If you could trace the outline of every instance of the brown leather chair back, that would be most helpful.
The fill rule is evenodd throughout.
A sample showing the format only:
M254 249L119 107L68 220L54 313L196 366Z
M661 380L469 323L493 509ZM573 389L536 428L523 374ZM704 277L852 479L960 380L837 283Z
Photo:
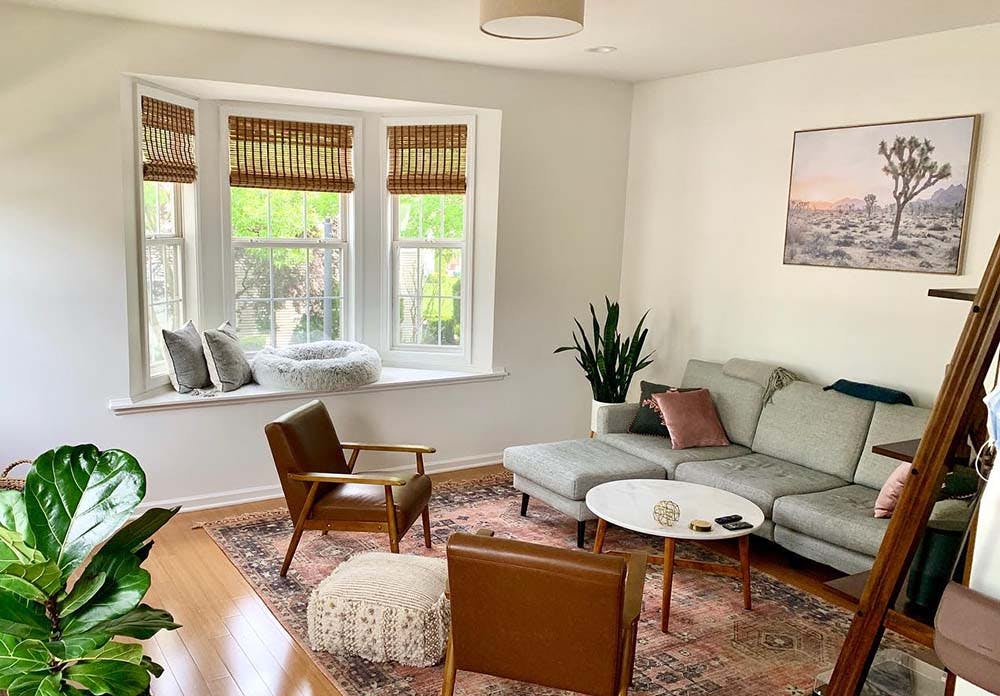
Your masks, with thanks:
M447 553L452 619L452 645L457 668L581 693L610 696L618 692L621 665L622 619L627 564L624 557L592 554L504 539L457 533L449 539Z
M329 473L349 473L348 465L333 423L325 406L320 400L314 400L282 416L265 426L265 431L288 507L293 520L297 519L305 502L308 489L308 484L288 479L287 474L312 472ZM321 487L319 495L323 494L325 488Z

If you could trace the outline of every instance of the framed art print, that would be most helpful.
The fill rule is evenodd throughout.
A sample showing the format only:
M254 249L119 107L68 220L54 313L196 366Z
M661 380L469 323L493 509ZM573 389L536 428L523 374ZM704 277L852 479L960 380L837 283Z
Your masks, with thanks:
M783 260L787 264L950 274L960 273L979 122L978 114L945 118L801 131L794 135Z

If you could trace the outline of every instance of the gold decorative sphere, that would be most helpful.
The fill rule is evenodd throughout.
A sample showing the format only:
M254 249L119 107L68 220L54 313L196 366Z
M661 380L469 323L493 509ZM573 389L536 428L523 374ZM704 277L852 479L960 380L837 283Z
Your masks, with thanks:
M653 516L657 523L663 526L672 526L680 519L680 508L674 501L668 500L661 500L654 505L653 512Z

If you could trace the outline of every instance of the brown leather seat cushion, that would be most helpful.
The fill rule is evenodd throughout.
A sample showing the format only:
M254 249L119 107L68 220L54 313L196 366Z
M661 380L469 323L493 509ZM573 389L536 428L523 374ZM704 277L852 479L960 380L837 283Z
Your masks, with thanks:
M385 487L378 485L350 483L352 484L337 484L318 499L313 508L312 518L325 520L382 522L386 521ZM405 530L419 517L422 510L427 504L431 494L431 482L428 476L419 474L401 475L392 472L385 475L398 476L406 481L405 485L392 487L393 498L397 513L397 525L400 530Z

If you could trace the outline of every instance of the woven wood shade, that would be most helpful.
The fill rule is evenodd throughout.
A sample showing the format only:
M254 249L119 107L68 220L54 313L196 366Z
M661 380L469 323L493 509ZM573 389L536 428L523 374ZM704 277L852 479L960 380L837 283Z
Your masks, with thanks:
M183 183L191 183L196 180L197 170L194 154L195 123L193 109L145 96L141 96L142 147L143 180Z
M229 116L230 185L240 187L349 193L355 189L353 171L353 126L337 124L298 122L235 116Z
M463 124L443 124L439 125L418 125L392 126L388 128L388 146L389 158L387 182L388 192L395 194L449 194L466 192L467 140L467 126Z

